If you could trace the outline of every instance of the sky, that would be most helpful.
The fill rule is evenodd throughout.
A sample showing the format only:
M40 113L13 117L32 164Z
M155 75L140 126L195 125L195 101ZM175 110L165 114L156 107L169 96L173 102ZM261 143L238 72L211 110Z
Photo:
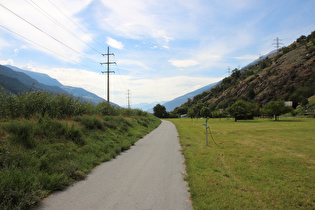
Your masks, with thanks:
M107 78L101 71L107 71L106 66L99 64L107 62L107 56L101 55L107 53L107 46L110 51L110 62L117 62L110 65L110 87L110 101L124 107L128 104L128 89L131 107L135 108L136 104L168 101L180 96L227 77L233 69L242 67L261 56L275 49L275 39L279 37L281 46L287 46L303 35L308 35L315 30L315 0L157 0L0 0L0 64L16 66L23 69L47 74L63 84L83 88L107 100Z

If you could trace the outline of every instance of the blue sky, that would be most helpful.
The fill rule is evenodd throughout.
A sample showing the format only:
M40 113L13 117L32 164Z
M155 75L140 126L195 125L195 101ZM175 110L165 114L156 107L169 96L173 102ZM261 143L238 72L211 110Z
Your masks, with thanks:
M228 67L232 69L244 66L261 55L274 50L273 42L278 36L285 47L302 35L307 35L315 30L315 1L311 0L201 0L58 0L0 0L0 63L13 65L28 70L45 73L58 80L65 85L81 87L105 98L105 76L100 73L105 69L98 63L106 61L101 54L107 52L107 46L110 46L110 52L116 54L110 59L118 65L111 65L111 70L116 72L110 76L110 100L124 107L127 105L127 89L131 90L131 104L159 102L171 100L184 94L220 80L228 75Z

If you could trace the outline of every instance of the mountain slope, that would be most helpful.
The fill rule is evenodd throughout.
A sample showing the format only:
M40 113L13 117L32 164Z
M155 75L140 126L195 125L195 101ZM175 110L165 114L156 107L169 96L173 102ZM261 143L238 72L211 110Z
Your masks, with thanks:
M177 107L178 107L186 102L187 102L188 99L192 99L193 97L197 96L202 93L211 89L220 84L223 81L219 81L219 82L211 84L208 85L197 90L186 94L182 96L176 98L163 104L168 112L172 111ZM270 56L271 56L277 53L278 51L279 50L274 50L263 56L253 61L241 69L240 71L244 71L262 61Z
M92 102L97 104L98 103L104 101L104 99L82 88L80 88L69 86L65 86L62 84L57 80L53 78L52 78L46 74L34 72L29 71L21 69L17 67L11 66L6 66L13 70L19 72L21 72L27 75L36 80L40 83L42 83L48 86L54 86L58 87L60 91L69 93L76 97L81 97L83 100ZM119 105L115 104L113 104L117 106Z
M2 78L2 82L0 85L3 86L9 87L8 90L13 90L12 92L16 94L20 92L34 90L42 91L46 91L52 93L66 93L66 91L65 91L59 87L55 86L53 86L45 85L32 78L24 73L15 71L10 68L6 67L7 66L0 65L0 75ZM11 88L15 86L20 87L17 89ZM6 78L5 82L4 78Z
M15 94L17 94L24 91L28 89L29 88L17 79L9 76L4 75L0 73L0 89L3 88L7 91L11 92Z
M295 107L299 104L307 103L307 98L315 94L315 31L310 36L302 36L289 46L282 49L276 54L269 57L253 66L249 67L244 71L234 70L230 77L223 79L221 84L213 88L209 91L203 93L196 96L190 101L180 107L195 107L199 104L203 104L211 108L211 111L222 109L226 109L240 99L257 102L261 105L265 104L271 101L280 100L288 100L293 101Z
M46 84L44 85L55 86L59 87L64 86L57 80L52 78L46 74L40 73L24 70L14 66L6 65L6 67L8 67L15 71L20 72L27 74L27 75L41 83Z
M182 96L176 98L163 104L163 106L165 106L167 112L172 111L177 107L186 102L190 98L192 98L197 95L205 91L209 90L219 84L221 82L217 82L217 83L210 84L199 89L188 93Z

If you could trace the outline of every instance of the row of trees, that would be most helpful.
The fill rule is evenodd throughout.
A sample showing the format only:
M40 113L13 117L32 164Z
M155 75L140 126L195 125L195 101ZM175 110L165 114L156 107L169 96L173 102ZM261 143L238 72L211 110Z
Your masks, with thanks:
M163 105L158 104L153 108L155 116L161 118L178 117L183 114L187 114L187 116L191 118L208 117L216 118L229 117L227 116L234 117L235 121L240 120L252 119L257 116L267 116L274 117L275 120L278 120L280 115L282 115L291 112L293 113L293 108L285 105L284 101L272 101L265 105L261 106L257 103L252 102L243 100L238 100L231 106L226 109L219 109L213 110L211 106L206 106L208 105L200 103L189 108L181 107L177 109L170 113L168 113Z

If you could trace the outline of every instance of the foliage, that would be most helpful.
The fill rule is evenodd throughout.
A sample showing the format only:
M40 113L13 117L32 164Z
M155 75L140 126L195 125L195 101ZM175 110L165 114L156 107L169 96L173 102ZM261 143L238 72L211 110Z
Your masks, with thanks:
M165 106L161 105L162 104L157 104L153 109L154 113L154 117L155 116L159 118L164 118L168 117L168 112L167 114Z
M281 115L289 112L292 111L292 108L285 105L284 101L272 101L267 104L263 106L263 113L270 116L274 116L276 121L277 119L278 121L278 117Z
M210 116L211 112L209 107L202 107L200 111L200 114L201 116L206 118Z
M212 142L206 147L205 131L200 120L192 121L188 119L171 119L178 131L185 161L187 174L185 178L189 183L191 198L194 209L315 209L314 195L315 139L315 120L303 118L291 119L276 121L263 119L234 123L229 119L220 120L214 119L209 119L208 124L211 128L212 135L219 147Z
M52 118L57 118L61 119L75 116L87 114L92 115L96 114L104 116L116 116L120 115L127 116L146 116L149 114L141 110L135 109L126 109L111 105L106 102L102 102L96 105L91 103L80 100L80 99L67 94L54 94L43 91L28 92L24 92L17 95L9 93L8 94L3 88L0 92L0 119L14 119L23 117L28 119L33 117L39 114L43 116L47 115Z
M229 114L235 118L235 121L242 119L253 119L253 117L258 115L259 113L259 107L258 105L254 103L241 100L239 100L230 107L229 108L228 110Z

